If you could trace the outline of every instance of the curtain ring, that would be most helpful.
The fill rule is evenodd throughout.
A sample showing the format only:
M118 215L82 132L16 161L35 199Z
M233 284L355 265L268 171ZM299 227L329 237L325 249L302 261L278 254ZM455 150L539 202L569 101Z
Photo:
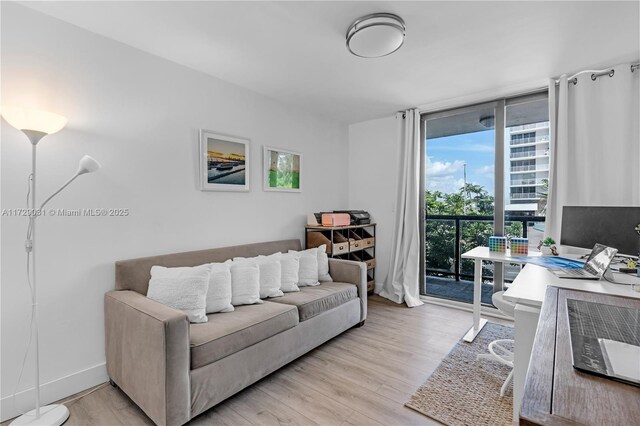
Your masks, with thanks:
M596 81L597 78L594 72L592 75L591 73L591 79L592 81Z
M578 81L577 77L572 78L574 79L569 80L569 82L575 84L573 85L577 85Z
M613 77L615 73L615 71L613 68L608 75L610 76L608 77Z

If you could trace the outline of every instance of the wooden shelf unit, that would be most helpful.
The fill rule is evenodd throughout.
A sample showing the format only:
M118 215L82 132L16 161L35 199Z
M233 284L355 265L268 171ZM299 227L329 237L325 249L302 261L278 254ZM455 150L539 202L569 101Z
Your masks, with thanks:
M376 260L375 256L376 234L376 223L371 224L334 227L315 225L316 226L308 225L305 228L305 248L314 248L326 243L327 249L327 253L330 258L335 258L365 262L367 265L367 289L370 294L375 286L375 276Z

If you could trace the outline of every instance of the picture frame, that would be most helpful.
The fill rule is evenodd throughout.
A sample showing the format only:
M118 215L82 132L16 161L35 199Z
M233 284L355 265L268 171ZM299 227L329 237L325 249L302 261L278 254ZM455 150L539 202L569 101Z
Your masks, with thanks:
M302 192L303 174L303 158L302 153L294 151L266 146L264 146L263 153L263 191L290 192L298 193Z
M200 190L205 191L242 191L246 192L250 190L250 139L216 133L201 128L200 133L199 150L200 164L199 168L200 178Z

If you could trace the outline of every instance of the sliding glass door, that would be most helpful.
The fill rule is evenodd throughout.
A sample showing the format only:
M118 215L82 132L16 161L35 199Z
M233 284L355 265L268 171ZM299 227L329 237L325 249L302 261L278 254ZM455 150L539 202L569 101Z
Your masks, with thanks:
M424 115L425 133L422 175L424 180L424 281L421 292L426 295L461 302L472 303L474 270L472 261L461 259L461 254L478 246L487 246L490 235L533 236L540 232L539 220L543 196L545 177L542 170L545 159L548 174L548 115L545 94L496 101ZM485 263L482 273L483 285L482 302L490 305L492 292L498 290L492 283L513 279L518 270L510 265L495 265ZM544 127L546 121L546 150Z

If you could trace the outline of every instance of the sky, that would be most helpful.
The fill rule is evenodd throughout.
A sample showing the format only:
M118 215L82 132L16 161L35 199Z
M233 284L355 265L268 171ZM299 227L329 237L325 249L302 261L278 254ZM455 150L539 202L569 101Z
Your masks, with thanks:
M494 195L494 130L486 130L486 131L450 136L427 140L426 151L426 163L425 189L432 191L437 190L446 193L457 192L464 184L463 174L464 164L467 163L467 182L483 186L489 194Z
M207 150L222 153L225 157L232 153L240 155L245 155L245 144L239 143L217 139L211 137L207 137Z

